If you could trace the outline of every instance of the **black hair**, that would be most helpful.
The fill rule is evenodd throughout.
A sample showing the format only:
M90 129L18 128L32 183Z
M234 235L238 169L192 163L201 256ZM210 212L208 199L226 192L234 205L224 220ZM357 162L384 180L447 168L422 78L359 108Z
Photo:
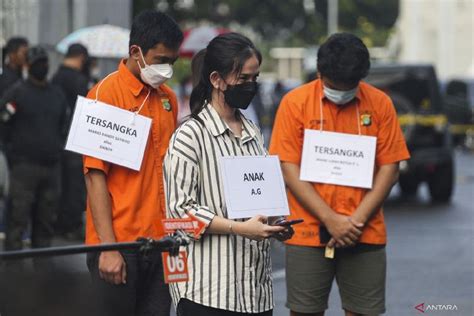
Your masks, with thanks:
M207 47L203 50L196 54L192 61L193 77L198 79L198 81L193 89L190 99L191 117L201 122L198 116L204 107L206 102L210 101L213 86L210 81L210 76L212 72L216 71L223 79L233 72L240 73L246 61L253 56L256 56L260 64L262 60L262 56L260 52L248 38L238 33L227 33L218 36L211 40ZM197 76L194 72L198 72Z
M178 49L183 39L183 33L173 18L166 14L155 10L145 10L136 16L133 21L130 34L129 46L136 45L140 47L144 55L157 44L161 43L168 48L173 49Z
M337 83L352 84L356 84L362 79L367 76L370 66L370 58L368 50L364 43L355 35L348 33L338 33L330 36L321 46L318 51L317 58L317 66L320 76L325 77Z
M13 37L8 40L8 41L2 50L2 65L5 66L5 61L8 54L12 53L16 53L20 47L24 46L28 46L28 41L26 38L22 37Z
M69 46L65 56L67 58L83 56L87 58L89 56L87 48L83 45L79 43L74 43Z
M28 49L26 58L29 65L33 65L35 63L39 61L47 61L49 60L48 55L46 50L43 46L39 45L34 46Z
M20 47L23 46L28 46L28 41L26 38L22 37L13 37L9 39L5 47L5 54L8 54L17 52Z

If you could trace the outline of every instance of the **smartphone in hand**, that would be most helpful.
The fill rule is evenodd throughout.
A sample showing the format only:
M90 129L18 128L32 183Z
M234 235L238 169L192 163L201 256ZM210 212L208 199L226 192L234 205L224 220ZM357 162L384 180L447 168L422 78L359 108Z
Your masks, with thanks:
M304 220L302 219L287 220L283 219L283 220L275 222L273 225L279 226L283 226L285 227L290 226L304 222Z

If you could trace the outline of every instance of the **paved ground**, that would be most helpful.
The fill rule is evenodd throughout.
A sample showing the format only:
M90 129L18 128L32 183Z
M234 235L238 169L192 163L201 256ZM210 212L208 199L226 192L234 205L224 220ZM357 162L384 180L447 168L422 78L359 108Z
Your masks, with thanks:
M410 201L399 199L398 188L394 188L390 198L385 207L389 242L387 247L388 265L387 292L387 315L399 316L412 315L422 315L413 308L419 304L456 304L458 311L427 311L426 314L443 315L457 315L470 316L474 315L474 257L473 252L474 238L474 156L460 152L457 156L457 170L458 176L453 202L448 205L434 205L429 202L426 186L421 188L418 198ZM284 284L284 276L283 247L275 246L274 261L276 276L275 292L276 304L275 316L290 315L284 305L286 292ZM330 299L330 307L326 316L341 315L338 288L334 285Z
M426 188L422 188L418 198L411 200L401 200L395 187L386 206L386 214L389 238L388 253L387 316L423 315L413 307L422 303L435 305L442 304L456 305L457 311L445 312L427 311L426 314L472 316L474 303L474 258L473 254L474 220L474 154L458 153L457 158L458 179L453 202L448 205L433 205L428 201ZM42 277L27 272L0 274L0 316L43 315L51 316L60 315L100 315L90 303L93 297L89 289L84 256L76 255L56 259L45 264L41 269L50 273L42 273ZM279 243L273 246L276 309L274 316L285 316L289 313L284 306L285 297L284 274L284 249ZM336 286L334 285L327 316L342 315ZM26 263L26 267L31 267L31 263Z

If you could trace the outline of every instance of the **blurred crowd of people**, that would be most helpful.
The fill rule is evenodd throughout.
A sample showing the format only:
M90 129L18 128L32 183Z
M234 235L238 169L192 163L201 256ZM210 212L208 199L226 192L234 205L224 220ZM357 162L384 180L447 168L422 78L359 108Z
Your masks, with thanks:
M33 247L42 247L49 246L53 236L58 235L70 240L82 241L84 237L83 218L86 195L82 169L82 159L80 155L63 150L75 104L78 95L85 96L90 88L97 82L94 71L97 67L97 61L89 55L87 48L80 44L71 44L62 63L54 74L50 74L50 64L46 49L41 46L30 46L28 40L22 37L12 37L3 49L2 71L0 77L0 146L1 150L0 163L0 192L2 202L0 206L0 231L5 233L5 250L14 250L21 249L24 242L29 239Z
M0 77L0 170L0 237L6 238L5 250L20 249L22 243L29 241L35 246L48 246L53 236L59 236L69 240L82 241L84 237L84 215L86 195L82 167L82 157L78 154L63 150L74 109L77 96L86 96L88 91L99 81L98 60L90 55L86 47L80 43L71 44L61 64L54 74L50 73L49 57L45 48L39 45L31 47L25 37L11 37L3 49ZM260 89L248 109L241 111L260 127L268 144L277 107L283 95L294 87L279 81L260 82ZM189 102L195 79L190 75L181 78L177 91L179 99L178 122L183 122L190 114ZM32 116L28 124L22 126L17 123L23 120L14 118L18 104L31 109L31 113L21 114ZM46 115L54 106L57 119L52 121L53 116ZM6 209L11 209L14 216L7 217ZM46 140L47 144L43 144L41 140Z

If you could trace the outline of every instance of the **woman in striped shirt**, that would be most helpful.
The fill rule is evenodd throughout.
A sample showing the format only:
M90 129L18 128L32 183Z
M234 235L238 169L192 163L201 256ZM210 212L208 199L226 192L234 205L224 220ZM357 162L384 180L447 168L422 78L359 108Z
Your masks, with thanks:
M238 110L247 108L257 90L257 79L261 62L261 54L249 39L239 34L229 33L214 38L203 53L199 54L200 73L199 80L191 95L191 118L181 125L172 137L164 163L164 172L168 217L181 218L191 214L206 224L206 229L199 240L193 240L187 248L189 277L187 282L176 283L169 286L179 316L218 315L272 315L273 303L269 237L277 236L281 239L289 238L291 234L286 227L268 225L266 216L257 216L247 220L234 221L227 218L227 211L219 169L219 158L225 156L266 155L261 133L255 124L245 118Z

